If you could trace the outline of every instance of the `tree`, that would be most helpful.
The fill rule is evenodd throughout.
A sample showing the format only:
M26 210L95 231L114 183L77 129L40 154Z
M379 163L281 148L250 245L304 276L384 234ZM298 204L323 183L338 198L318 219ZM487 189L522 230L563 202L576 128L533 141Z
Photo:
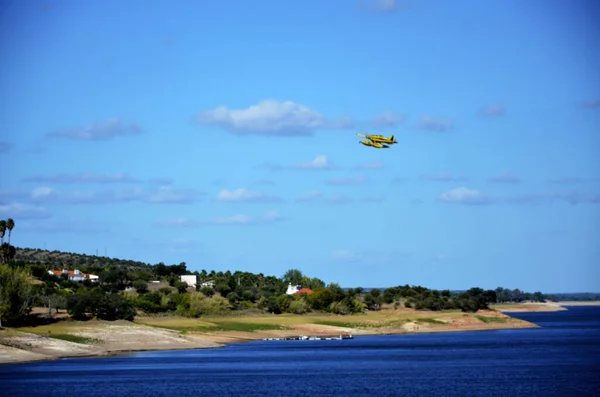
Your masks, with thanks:
M3 241L5 233L7 228L7 224L6 220L0 220L0 244L3 245L4 241Z
M323 288L319 289L315 289L312 294L307 297L309 303L314 310L327 310L334 301L334 295L329 288Z
M290 269L284 274L283 279L284 282L287 283L294 285L300 285L302 281L303 277L303 275L301 271L297 269Z
M10 242L11 232L15 226L15 223L13 219L11 218L9 218L6 222L6 227L8 230L8 243L10 246Z
M283 313L288 311L291 303L292 298L288 295L283 295L277 296L276 300L279 311Z
M138 279L139 280L135 280L132 285L136 290L138 293L142 294L148 291L148 285L144 280Z
M202 315L217 314L228 311L231 307L231 306L228 300L219 295L215 295L212 297L207 297L200 292L192 292L190 295L190 307L189 311L191 317L198 317Z
M3 243L0 247L0 261L5 264L7 264L12 261L16 254L16 249L14 246L10 245L7 243Z
M29 275L28 271L22 268L11 268L6 265L0 265L0 328L2 325L2 320L9 321L14 321L19 320L29 314L31 307L32 297L29 281Z

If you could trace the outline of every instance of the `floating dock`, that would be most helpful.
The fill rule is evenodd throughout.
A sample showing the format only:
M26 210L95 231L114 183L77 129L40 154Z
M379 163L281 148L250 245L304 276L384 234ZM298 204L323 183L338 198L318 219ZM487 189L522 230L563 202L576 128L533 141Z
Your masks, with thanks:
M296 336L277 338L264 338L263 340L267 341L278 340L340 340L353 339L353 335L340 335L336 336Z

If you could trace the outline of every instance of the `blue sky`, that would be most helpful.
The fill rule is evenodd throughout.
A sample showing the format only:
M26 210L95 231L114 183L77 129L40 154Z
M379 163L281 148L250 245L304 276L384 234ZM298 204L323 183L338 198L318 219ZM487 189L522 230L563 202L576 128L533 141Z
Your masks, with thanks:
M185 261L191 270L242 270L280 276L289 268L347 287L385 287L408 284L435 288L504 287L547 292L600 291L600 54L600 7L593 0L474 1L278 1L128 2L36 1L2 1L0 21L0 150L4 166L0 186L0 216L16 219L12 242L18 246L92 254L169 264ZM384 150L361 146L355 133L394 134L399 144Z

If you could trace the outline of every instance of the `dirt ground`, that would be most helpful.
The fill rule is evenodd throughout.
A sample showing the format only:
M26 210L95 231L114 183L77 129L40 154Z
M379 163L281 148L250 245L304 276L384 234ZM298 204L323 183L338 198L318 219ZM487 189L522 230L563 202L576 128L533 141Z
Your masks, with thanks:
M123 321L119 321L112 323L100 321L91 321L83 323L76 322L60 331L65 334L92 339L85 343L77 343L52 337L44 330L50 327L43 326L35 328L34 332L27 332L12 330L0 330L0 363L9 363L29 361L50 360L67 357L104 356L131 351L192 349L222 347L222 344L206 339L185 337L176 331L145 326Z
M299 323L288 323L286 330L270 330L247 332L238 331L182 332L158 327L125 321L116 321L112 322L93 320L84 322L72 321L64 321L54 324L28 328L0 330L0 363L10 363L57 359L67 357L104 356L133 351L193 349L222 347L226 344L281 337L307 335L337 336L350 334L354 336L432 332L487 330L514 328L532 328L536 325L510 317L499 311L488 310L476 312L476 316L459 312L443 313L422 312L414 310L401 309L388 311L384 314L379 313L376 318L397 319L393 321L362 321L349 327L343 316L331 317L340 322L341 326L314 324L310 317L293 318ZM78 343L55 338L62 335L70 335L82 338L89 338ZM278 317L270 317L268 322L276 322ZM237 318L231 321L241 321Z

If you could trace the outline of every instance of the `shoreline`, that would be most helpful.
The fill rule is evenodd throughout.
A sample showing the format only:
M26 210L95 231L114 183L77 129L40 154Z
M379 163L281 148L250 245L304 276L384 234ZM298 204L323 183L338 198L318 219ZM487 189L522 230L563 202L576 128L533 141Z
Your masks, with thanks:
M557 303L528 303L520 304L493 305L493 310L481 310L476 313L418 311L411 309L385 310L359 317L327 315L276 315L187 319L174 316L156 317L139 316L134 323L122 320L111 322L92 320L81 322L71 321L45 326L0 330L0 364L14 364L43 361L50 361L67 358L100 358L140 352L222 348L234 343L243 343L272 338L281 338L304 335L325 336L351 335L355 337L450 332L486 331L506 329L540 328L534 324L503 313L554 311L569 310ZM232 330L223 329L207 331L207 324L279 325L281 329ZM600 306L599 301L585 306Z
M268 338L284 338L291 335L286 334L274 334L266 338L260 337L251 338L239 336L204 335L192 336L189 338L205 340L223 340L221 342L211 346L206 346L202 344L196 345L192 343L184 346L154 346L134 347L119 349L110 349L86 353L72 353L44 354L0 344L0 366L4 365L21 364L79 358L106 358L135 353L169 351L210 349L224 348L230 345L262 341ZM389 331L375 332L360 330L356 330L363 332L353 333L349 333L353 339L364 337L399 335L426 334L450 332L475 332L494 331L506 329L527 329L540 328L536 325L528 322L528 325L513 327L475 327L467 329L452 329L448 328L440 329L419 330L410 332L398 330L399 331ZM12 359L6 359L5 355L6 351L10 353L12 349ZM345 333L336 334L328 333L319 336L338 336Z

